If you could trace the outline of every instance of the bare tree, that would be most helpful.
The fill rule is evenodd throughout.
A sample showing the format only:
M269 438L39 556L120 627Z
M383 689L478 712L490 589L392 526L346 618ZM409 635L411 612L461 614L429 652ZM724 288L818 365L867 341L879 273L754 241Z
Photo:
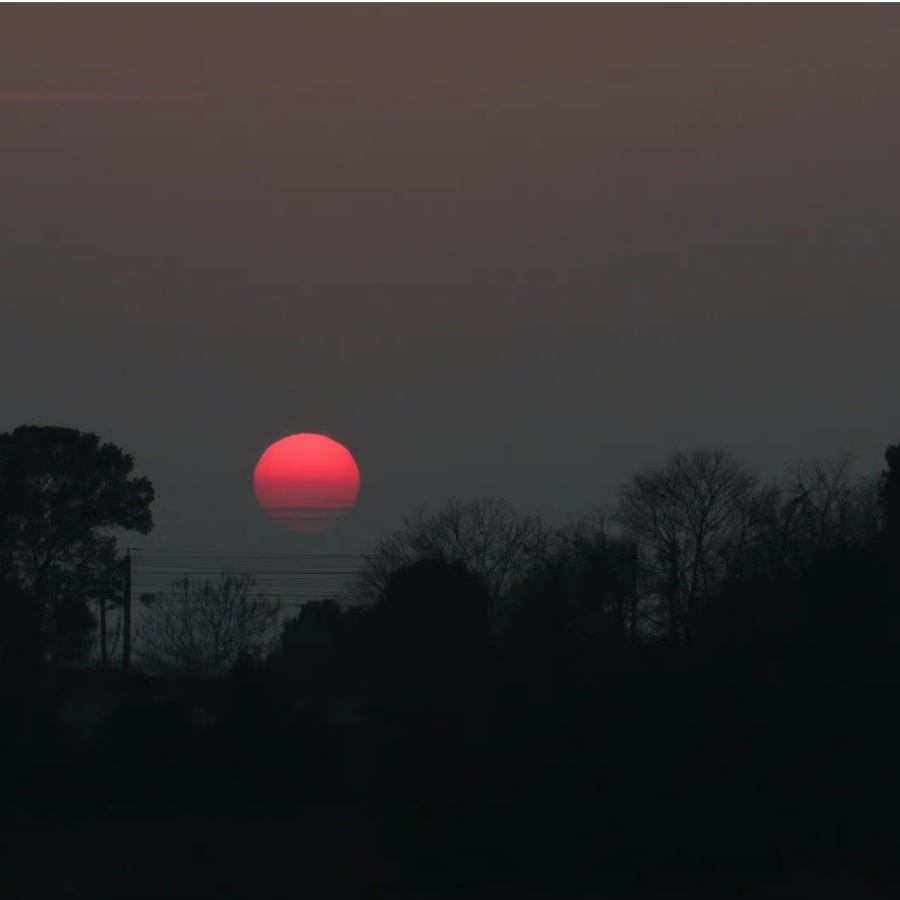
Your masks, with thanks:
M482 578L488 589L493 606L503 596L514 580L531 571L547 552L552 531L544 526L539 516L518 512L501 500L482 499L466 502L451 500L438 512L420 511L404 521L403 527L377 544L367 556L361 586L364 599L373 599L382 593L392 573L426 559L450 564L460 562L471 572Z
M791 469L783 486L783 543L790 564L804 565L814 556L839 544L850 545L867 541L877 534L881 526L876 479L854 481L851 474L851 459L848 453L832 458L797 462Z
M535 677L549 688L555 676L565 670L589 672L611 647L641 640L640 621L643 615L637 588L637 548L631 540L624 540L609 533L607 518L598 511L573 520L555 531L544 563L516 585L509 602L503 607L502 642L515 664L530 671L526 678Z
M747 534L739 567L743 573L765 578L784 578L800 575L818 555L840 546L862 545L874 539L883 527L883 517L879 502L877 476L858 480L851 478L850 457L845 454L829 459L794 462L781 481L757 491L750 504Z
M710 451L695 450L688 454L675 453L664 468L640 473L622 490L617 517L627 534L638 546L645 591L658 610L654 623L656 630L675 640L690 641L698 616L720 586L731 563L740 554L749 535L752 505L756 489L756 478L725 450Z
M216 582L191 580L187 575L174 583L170 595L147 594L139 598L146 607L136 641L137 655L142 665L152 672L209 675L227 671L245 654L264 656L273 648L277 639L276 628L281 612L280 603L268 600L264 595L254 593L254 579L247 573L225 573Z
M574 563L585 586L590 586L594 592L593 601L602 603L604 616L615 625L614 632L619 642L640 639L642 624L653 610L638 592L638 548L634 541L617 539L610 529L610 517L601 511L595 510L573 520L555 532L553 543L555 550L551 560L570 566ZM599 572L604 574L597 578Z

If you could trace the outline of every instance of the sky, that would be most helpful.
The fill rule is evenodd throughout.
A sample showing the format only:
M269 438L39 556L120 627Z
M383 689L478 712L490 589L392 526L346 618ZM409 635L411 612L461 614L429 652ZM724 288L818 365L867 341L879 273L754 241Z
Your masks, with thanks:
M860 473L879 471L885 446L900 440L897 337L900 332L897 239L900 57L895 50L900 14L895 6L82 5L0 6L0 432L25 424L63 425L94 432L126 449L157 488L156 531L133 545L195 550L360 553L420 506L438 507L448 498L498 497L553 520L614 502L620 484L678 449L726 446L767 479L795 459L852 452ZM253 498L252 467L271 441L303 431L325 433L349 447L363 473L359 508L338 528L323 535L299 535L265 519Z

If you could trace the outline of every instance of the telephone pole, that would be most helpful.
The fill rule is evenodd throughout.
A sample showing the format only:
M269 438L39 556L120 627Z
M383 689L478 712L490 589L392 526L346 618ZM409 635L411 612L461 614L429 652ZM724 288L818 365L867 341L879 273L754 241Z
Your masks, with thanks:
M123 618L123 669L126 673L130 670L131 656L131 613L132 571L132 558L129 550L127 550L123 561L124 567L123 606L124 613Z

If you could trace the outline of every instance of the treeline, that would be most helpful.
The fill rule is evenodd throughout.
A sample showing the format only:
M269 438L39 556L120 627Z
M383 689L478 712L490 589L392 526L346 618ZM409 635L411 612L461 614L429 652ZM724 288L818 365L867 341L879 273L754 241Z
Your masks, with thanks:
M4 753L9 808L114 823L154 815L173 834L200 815L257 823L252 830L217 837L206 879L173 886L138 848L159 846L151 834L116 851L138 855L141 883L127 882L132 896L282 896L358 896L363 892L435 897L488 896L742 896L798 867L848 873L896 887L896 739L892 712L900 681L900 447L890 447L885 472L854 481L846 459L797 464L781 484L765 485L726 451L675 454L663 467L636 474L622 489L617 508L555 528L500 501L451 502L437 511L419 513L372 549L355 596L309 602L285 625L274 650L264 657L248 652L263 645L244 582L229 582L229 604L216 613L216 589L195 586L209 609L201 636L217 633L229 671L220 681L102 677L123 686L106 719L86 742L54 712L52 697L4 694L6 731L17 736ZM20 548L27 546L24 511L6 537L10 597L40 596ZM160 645L159 660L210 659L194 646L184 658ZM55 594L44 592L45 610L66 593L59 563ZM341 827L315 829L340 809ZM82 535L83 558L95 546ZM183 621L171 625L184 642Z

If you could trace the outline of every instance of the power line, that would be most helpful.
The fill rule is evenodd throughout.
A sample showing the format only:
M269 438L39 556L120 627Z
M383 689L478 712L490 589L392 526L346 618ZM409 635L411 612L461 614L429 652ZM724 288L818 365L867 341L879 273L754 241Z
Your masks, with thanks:
M366 558L360 554L290 553L267 551L213 551L194 552L156 548L133 551L133 595L151 594L161 602L198 602L200 598L192 597L176 587L185 580L203 583L215 583L232 576L249 577L248 601L299 608L309 601L347 593L363 573Z

